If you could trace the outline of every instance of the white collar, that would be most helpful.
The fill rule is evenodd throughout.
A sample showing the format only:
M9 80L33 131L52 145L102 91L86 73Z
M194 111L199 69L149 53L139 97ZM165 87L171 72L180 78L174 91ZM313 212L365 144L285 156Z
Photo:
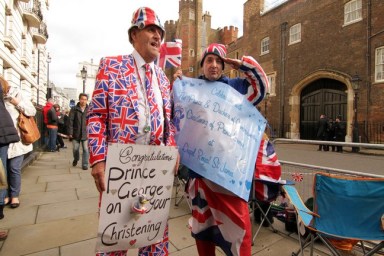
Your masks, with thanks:
M135 60L137 67L138 68L144 67L142 66L147 63L145 61L144 59L143 59L139 53L135 50L132 53L132 54ZM148 63L150 66L153 71L154 69L154 62Z

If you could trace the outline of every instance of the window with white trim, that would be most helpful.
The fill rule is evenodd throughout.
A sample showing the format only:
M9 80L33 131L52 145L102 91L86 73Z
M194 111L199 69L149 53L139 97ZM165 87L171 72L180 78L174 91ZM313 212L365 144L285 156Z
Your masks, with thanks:
M195 20L195 14L194 10L190 10L189 15L189 19L191 20Z
M261 40L261 55L263 55L269 53L269 37L267 37Z
M376 49L375 60L375 82L384 82L384 47L381 47Z
M289 34L289 44L293 44L296 43L301 42L301 22L290 27Z
M354 0L347 2L344 6L344 25L347 25L362 20L362 0Z
M267 74L267 78L269 83L269 87L267 91L267 94L268 92L270 96L276 96L276 72L271 73Z
M195 56L195 52L194 49L190 49L189 51L189 55L190 57L194 57Z

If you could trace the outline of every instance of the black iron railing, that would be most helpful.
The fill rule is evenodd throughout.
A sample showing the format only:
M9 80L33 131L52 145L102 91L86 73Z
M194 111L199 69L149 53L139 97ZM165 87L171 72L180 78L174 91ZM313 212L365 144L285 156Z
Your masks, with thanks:
M358 135L359 141L357 142L364 143L380 144L384 143L384 122L358 122ZM269 123L266 130L267 135L271 138L286 138L290 139L291 129L291 125L287 124L281 125L273 123ZM306 131L300 131L300 134L305 134L309 137L304 139L311 139L316 140L317 127L313 126L306 125Z

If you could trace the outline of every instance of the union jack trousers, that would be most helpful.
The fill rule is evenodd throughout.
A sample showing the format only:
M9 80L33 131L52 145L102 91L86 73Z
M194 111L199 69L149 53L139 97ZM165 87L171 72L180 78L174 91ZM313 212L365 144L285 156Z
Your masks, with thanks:
M231 192L212 182L204 178L191 178L188 185L188 191L192 206L192 216L189 223L193 237L198 240L209 241L220 247L224 251L225 255L247 256L251 256L251 226L248 205L248 203Z

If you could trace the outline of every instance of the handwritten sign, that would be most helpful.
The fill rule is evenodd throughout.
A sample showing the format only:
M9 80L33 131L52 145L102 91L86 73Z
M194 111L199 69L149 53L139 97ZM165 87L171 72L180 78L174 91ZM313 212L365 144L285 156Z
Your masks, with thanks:
M176 129L176 139L182 163L199 174L231 191L248 202L257 153L266 124L266 120L246 98L227 84L183 77L182 80L176 80L173 86L174 100L174 121Z
M126 250L132 248L137 248L160 242L162 240L168 217L174 177L174 167L176 163L177 155L177 147L155 146L128 144L109 144L108 149L105 176L106 191L102 194L96 250L98 252L107 252L119 250Z

